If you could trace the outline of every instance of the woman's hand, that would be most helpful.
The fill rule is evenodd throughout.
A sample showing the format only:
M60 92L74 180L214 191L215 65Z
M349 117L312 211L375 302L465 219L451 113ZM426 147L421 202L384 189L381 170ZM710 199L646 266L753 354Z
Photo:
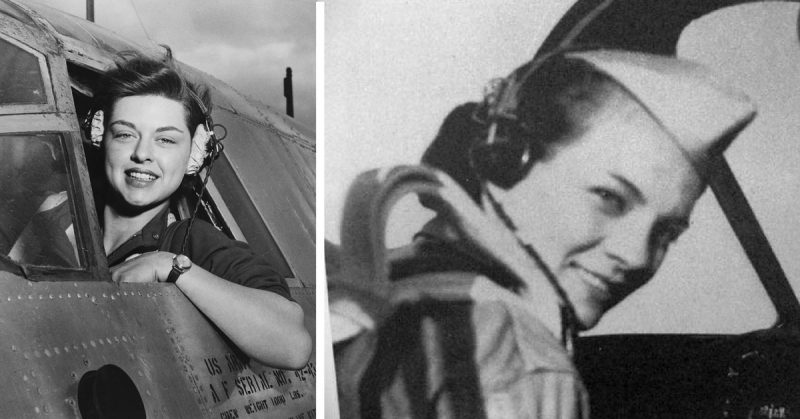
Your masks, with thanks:
M110 268L113 281L117 283L126 282L135 282L139 283L150 282L162 282L166 280L172 268L172 261L174 254L169 252L155 251L139 255L127 260L120 264Z

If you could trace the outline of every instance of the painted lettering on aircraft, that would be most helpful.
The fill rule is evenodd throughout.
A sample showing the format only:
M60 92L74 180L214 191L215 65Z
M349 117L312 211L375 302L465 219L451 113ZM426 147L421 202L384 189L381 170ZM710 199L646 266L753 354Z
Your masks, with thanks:
M223 354L208 354L202 358L204 379L200 377L198 382L206 392L210 402L222 409L219 414L221 419L247 417L251 415L261 417L265 412L274 410L283 411L293 416L286 416L292 419L315 419L315 409L299 412L295 409L306 407L309 394L313 396L313 388L309 387L316 377L316 368L314 362L309 362L302 368L295 370L262 369L249 364L247 360L233 353Z
M235 419L239 418L238 412L237 409L231 409L220 413L220 419Z

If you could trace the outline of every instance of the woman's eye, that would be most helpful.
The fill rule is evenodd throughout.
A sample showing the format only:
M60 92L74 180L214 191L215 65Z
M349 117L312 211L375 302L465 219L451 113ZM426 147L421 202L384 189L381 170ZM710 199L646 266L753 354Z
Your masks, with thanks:
M160 142L168 144L172 144L176 143L176 141L170 138L166 137L161 137L157 140Z
M133 136L131 133L127 132L119 132L113 134L113 138L118 139L125 139L133 137Z
M605 188L599 187L592 190L592 191L600 200L601 207L604 212L611 214L623 214L627 208L627 204L623 196L612 190Z

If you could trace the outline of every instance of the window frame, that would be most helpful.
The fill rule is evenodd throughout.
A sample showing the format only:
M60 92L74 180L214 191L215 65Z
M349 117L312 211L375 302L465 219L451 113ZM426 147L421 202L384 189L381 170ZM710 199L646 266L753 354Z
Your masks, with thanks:
M42 28L33 28L0 14L0 38L33 53L39 60L47 98L47 104L25 105L0 105L0 133L10 135L31 135L50 134L59 136L63 149L68 182L67 189L70 199L79 258L83 266L78 268L26 265L20 265L21 272L29 281L87 281L110 282L111 278L102 244L99 222L95 209L88 169L83 148L83 141L72 97L65 54L61 45L51 33Z
M8 35L0 31L0 40L8 43L32 55L36 58L38 63L44 91L45 99L45 103L25 104L20 103L0 104L0 115L25 114L43 112L56 112L55 98L50 69L47 62L46 55L35 48L35 47ZM0 14L0 28L8 26L12 33L20 32L19 23L6 18ZM30 32L26 27L23 32Z

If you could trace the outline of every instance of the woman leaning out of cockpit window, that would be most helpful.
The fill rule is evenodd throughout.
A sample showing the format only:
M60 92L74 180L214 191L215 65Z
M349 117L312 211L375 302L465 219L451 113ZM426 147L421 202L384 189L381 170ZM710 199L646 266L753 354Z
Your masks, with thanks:
M286 282L267 262L253 253L246 244L232 240L209 224L201 220L176 222L170 211L170 202L185 180L195 176L209 158L209 127L210 98L206 88L188 81L177 69L169 53L163 62L132 54L121 56L115 67L106 72L98 96L98 109L92 120L92 143L102 150L104 190L98 207L103 231L103 243L114 282L172 282L247 355L268 365L283 368L300 368L307 362L311 349L311 339L303 324L303 310L292 299Z

